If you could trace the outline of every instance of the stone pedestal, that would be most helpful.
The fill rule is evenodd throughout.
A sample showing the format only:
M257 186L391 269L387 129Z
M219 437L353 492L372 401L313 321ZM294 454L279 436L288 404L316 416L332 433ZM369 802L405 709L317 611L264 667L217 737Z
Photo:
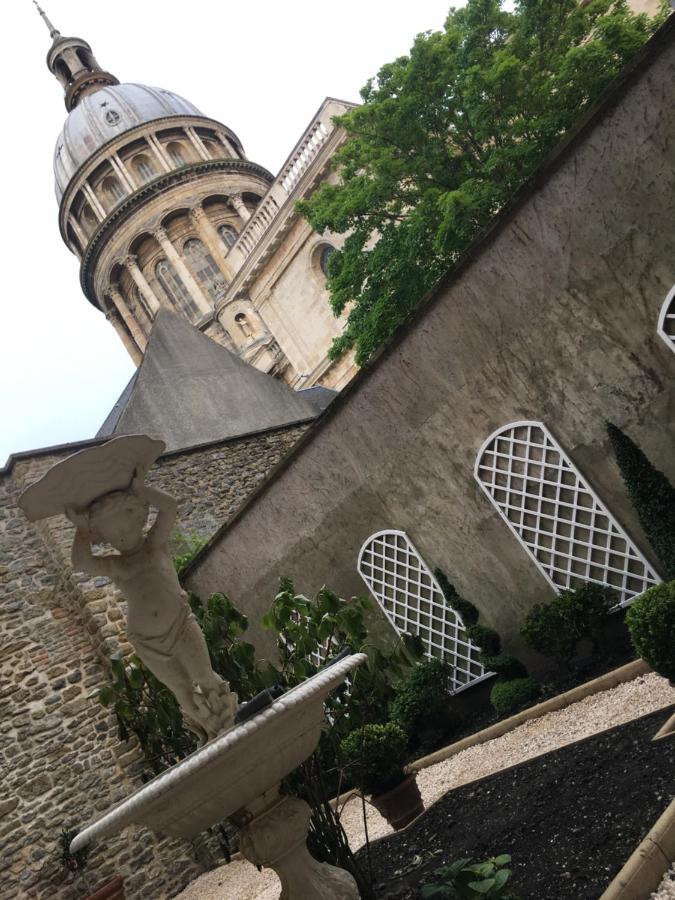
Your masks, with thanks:
M344 870L315 860L309 853L306 843L311 812L308 804L299 798L279 796L275 803L242 826L240 833L240 850L245 858L256 865L272 868L278 874L282 887L280 900L358 900L359 892L356 883L350 874Z

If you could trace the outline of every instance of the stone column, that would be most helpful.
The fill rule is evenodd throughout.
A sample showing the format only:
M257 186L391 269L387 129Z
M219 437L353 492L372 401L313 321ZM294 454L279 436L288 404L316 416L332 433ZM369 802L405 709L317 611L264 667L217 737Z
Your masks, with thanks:
M185 131L201 159L207 161L211 159L204 145L194 129L191 127L186 127Z
M214 225L210 220L201 203L197 203L190 211L190 217L202 241L208 248L223 276L226 284L232 280L233 274L224 256L226 248Z
M129 255L124 259L124 264L146 302L150 311L154 315L160 310L160 303L152 289L145 278L137 263L137 259L134 255Z
M88 243L88 239L81 227L73 215L68 215L68 223L73 229L73 230L80 241L83 250L85 249Z
M221 143L225 148L227 152L227 157L238 158L238 155L233 146L227 138L221 133L217 131L217 135Z
M147 139L159 161L162 168L167 172L171 171L174 167L172 162L168 157L163 147L154 134L147 135Z
M82 188L85 195L92 209L99 220L99 221L103 221L107 214L104 208L96 196L90 185L85 181Z
M110 158L111 163L114 169L116 169L123 185L126 185L129 190L134 191L136 190L137 186L130 172L116 153L113 153Z
M107 294L121 316L139 349L144 353L147 343L147 339L134 315L129 308L124 298L116 286L110 285L108 289Z
M245 225L251 217L251 213L245 205L241 194L229 195L229 201L240 217Z
M211 304L199 287L193 276L182 258L170 240L164 228L160 227L153 231L153 235L160 244L168 259L181 279L196 305L199 310L204 313L211 313L212 309Z
M140 365L143 357L141 352L127 331L119 315L116 311L109 311L106 315L106 319L112 324L123 343L127 351L136 365Z

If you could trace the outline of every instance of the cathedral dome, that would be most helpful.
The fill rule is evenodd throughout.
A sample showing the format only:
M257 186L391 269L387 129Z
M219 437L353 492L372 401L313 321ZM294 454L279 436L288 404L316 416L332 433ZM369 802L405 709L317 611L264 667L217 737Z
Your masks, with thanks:
M203 115L194 105L170 91L138 84L126 83L105 86L81 98L77 106L70 112L56 144L54 159L54 168L57 200L60 200L71 178L84 163L109 141L132 128L145 123L171 116L199 116Z

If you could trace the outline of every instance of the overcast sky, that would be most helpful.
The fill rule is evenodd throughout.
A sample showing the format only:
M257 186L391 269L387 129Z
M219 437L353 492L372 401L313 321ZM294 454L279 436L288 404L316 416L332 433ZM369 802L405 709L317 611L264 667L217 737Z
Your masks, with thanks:
M226 123L241 139L248 157L276 173L325 96L357 101L359 88L384 63L408 50L416 33L442 27L450 0L426 0L397 4L387 0L344 0L333 4L308 0L253 0L243 3L162 0L115 0L114 4L81 0L43 0L42 5L62 35L77 35L89 41L100 64L121 79L167 88L189 99L208 116ZM3 137L0 162L3 179L1 226L3 283L0 334L1 466L9 453L87 438L94 435L134 370L132 364L111 326L85 299L79 288L77 261L60 240L52 171L52 151L66 115L61 88L45 66L50 37L31 0L15 0L4 9L6 39L1 61Z

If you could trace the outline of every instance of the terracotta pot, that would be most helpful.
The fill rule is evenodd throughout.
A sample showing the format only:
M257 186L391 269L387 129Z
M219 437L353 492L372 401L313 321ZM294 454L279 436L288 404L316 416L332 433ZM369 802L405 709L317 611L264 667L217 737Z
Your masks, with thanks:
M124 890L122 877L117 876L89 896L85 900L124 900Z
M403 782L387 792L371 796L371 802L395 830L399 830L403 828L424 811L424 806L416 780L415 775L411 774L406 777Z

